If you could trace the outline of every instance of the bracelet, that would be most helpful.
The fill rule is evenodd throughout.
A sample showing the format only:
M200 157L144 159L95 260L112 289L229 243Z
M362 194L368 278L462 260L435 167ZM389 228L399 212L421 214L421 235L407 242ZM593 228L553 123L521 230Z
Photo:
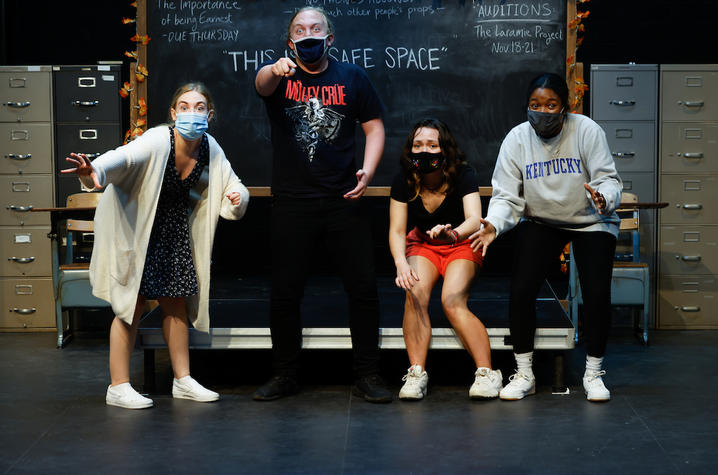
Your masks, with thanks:
M459 241L459 235L457 231L453 229L449 230L454 238L454 241L452 245L453 246L455 246Z

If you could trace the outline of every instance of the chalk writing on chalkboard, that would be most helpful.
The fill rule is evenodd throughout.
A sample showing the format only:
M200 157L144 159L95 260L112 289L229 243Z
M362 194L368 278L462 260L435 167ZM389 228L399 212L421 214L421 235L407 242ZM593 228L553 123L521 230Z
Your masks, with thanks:
M244 0L156 0L148 2L149 60L153 75L148 87L151 104L150 123L165 122L171 93L182 81L199 80L206 83L215 97L217 119L209 129L225 150L236 171L249 186L265 186L270 184L272 159L268 124L262 102L254 90L254 77L260 65L290 54L286 42L287 24L293 12L306 5L322 6L330 16L335 26L335 41L329 53L334 60L352 63L365 69L386 107L385 124L387 135L384 157L372 185L388 185L396 171L398 153L413 122L429 115L446 121L484 183L488 184L502 138L512 127L525 120L524 91L529 79L543 71L565 74L566 0ZM361 150L357 151L357 168L361 167Z

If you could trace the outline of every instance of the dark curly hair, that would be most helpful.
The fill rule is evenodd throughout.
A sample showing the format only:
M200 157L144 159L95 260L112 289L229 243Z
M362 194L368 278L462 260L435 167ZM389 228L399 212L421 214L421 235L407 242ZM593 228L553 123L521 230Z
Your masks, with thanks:
M444 194L449 194L455 185L457 176L457 165L466 164L466 159L464 154L457 144L447 125L439 119L431 118L426 118L415 123L407 137L407 139L402 150L400 160L400 165L404 172L407 180L411 202L419 196L421 189L421 176L412 165L410 157L414 138L419 129L424 128L429 128L437 130L439 134L439 145L445 158L442 168L444 179L449 185Z

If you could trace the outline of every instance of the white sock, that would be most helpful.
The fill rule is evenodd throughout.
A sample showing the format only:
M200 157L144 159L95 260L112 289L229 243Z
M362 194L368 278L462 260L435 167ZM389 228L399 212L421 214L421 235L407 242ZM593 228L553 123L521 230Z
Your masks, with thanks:
M597 373L601 371L603 357L593 357L587 355L586 360L586 365L585 374L593 373Z
M516 360L517 366L518 371L529 378L533 378L534 376L532 369L533 352L528 352L519 354L515 353L514 354Z

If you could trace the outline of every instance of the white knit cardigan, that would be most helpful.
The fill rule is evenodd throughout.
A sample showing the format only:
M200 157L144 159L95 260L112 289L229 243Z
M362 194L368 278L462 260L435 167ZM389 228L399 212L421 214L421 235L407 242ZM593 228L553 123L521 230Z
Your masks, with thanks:
M104 191L95 213L95 239L90 268L90 280L94 295L110 303L117 317L131 325L144 267L145 259L164 174L171 147L168 126L160 126L151 129L130 143L102 155L92 162ZM213 137L208 135L210 150L209 166L205 168L198 184L190 193L193 206L189 219L191 248L198 281L199 294L186 299L187 313L194 327L206 333L209 329L209 298L211 253L218 217L235 220L243 216L248 206L249 192L233 171L221 148ZM242 202L235 206L225 196L231 192L240 192ZM86 177L83 184L88 185Z

